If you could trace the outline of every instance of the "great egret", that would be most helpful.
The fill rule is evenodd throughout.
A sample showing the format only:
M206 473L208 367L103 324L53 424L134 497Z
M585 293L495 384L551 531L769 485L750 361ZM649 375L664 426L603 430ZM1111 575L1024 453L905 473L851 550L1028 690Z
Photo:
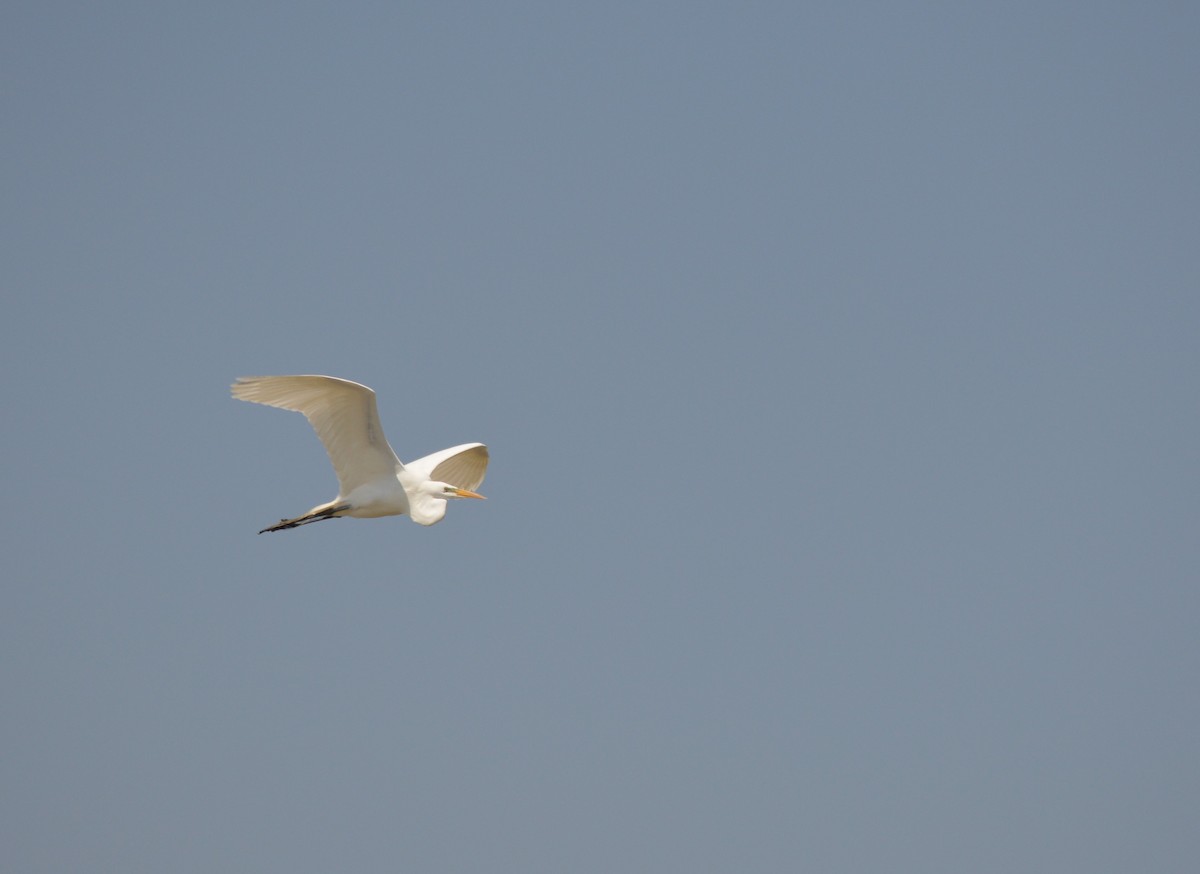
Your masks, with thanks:
M403 465L385 439L377 410L375 393L369 387L344 379L320 375L241 377L230 387L233 398L302 413L312 425L328 453L339 482L339 496L299 517L284 520L259 532L278 531L318 521L345 516L368 518L406 514L425 527L439 522L445 515L447 498L484 498L473 490L483 481L489 460L488 448L480 443L461 444Z

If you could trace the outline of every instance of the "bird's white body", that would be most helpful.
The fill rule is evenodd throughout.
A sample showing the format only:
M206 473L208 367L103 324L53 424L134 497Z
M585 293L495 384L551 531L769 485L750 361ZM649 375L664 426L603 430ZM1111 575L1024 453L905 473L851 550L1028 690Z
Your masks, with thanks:
M231 388L234 398L304 413L324 445L340 482L337 498L293 519L286 519L262 531L281 530L320 520L345 516L371 518L393 515L409 515L417 524L432 525L444 518L447 498L483 498L474 492L484 478L489 459L487 447L480 443L469 443L445 449L403 465L384 437L378 415L374 391L363 385L334 377L315 375L240 377Z

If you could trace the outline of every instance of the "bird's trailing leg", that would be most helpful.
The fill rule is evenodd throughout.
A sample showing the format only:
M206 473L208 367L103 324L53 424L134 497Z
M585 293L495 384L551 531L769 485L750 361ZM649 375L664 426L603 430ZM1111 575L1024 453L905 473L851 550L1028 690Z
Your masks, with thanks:
M289 529L314 522L339 517L338 514L350 509L351 504L334 504L316 509L302 516L291 519L283 519L275 525L259 530L259 534Z

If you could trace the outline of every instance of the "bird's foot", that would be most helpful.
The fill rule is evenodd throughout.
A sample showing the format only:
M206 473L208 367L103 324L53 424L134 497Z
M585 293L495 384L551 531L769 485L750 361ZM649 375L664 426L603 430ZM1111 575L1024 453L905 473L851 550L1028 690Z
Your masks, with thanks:
M281 519L279 523L260 530L259 534L290 529L314 522L332 518L339 518L338 514L350 509L351 504L340 504L322 510L291 519Z

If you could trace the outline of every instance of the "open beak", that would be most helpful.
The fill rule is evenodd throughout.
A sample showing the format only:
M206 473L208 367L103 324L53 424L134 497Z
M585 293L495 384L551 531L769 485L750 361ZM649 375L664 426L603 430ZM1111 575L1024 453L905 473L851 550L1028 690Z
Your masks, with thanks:
M456 488L454 491L459 497L481 499L486 499L485 496L469 490Z

